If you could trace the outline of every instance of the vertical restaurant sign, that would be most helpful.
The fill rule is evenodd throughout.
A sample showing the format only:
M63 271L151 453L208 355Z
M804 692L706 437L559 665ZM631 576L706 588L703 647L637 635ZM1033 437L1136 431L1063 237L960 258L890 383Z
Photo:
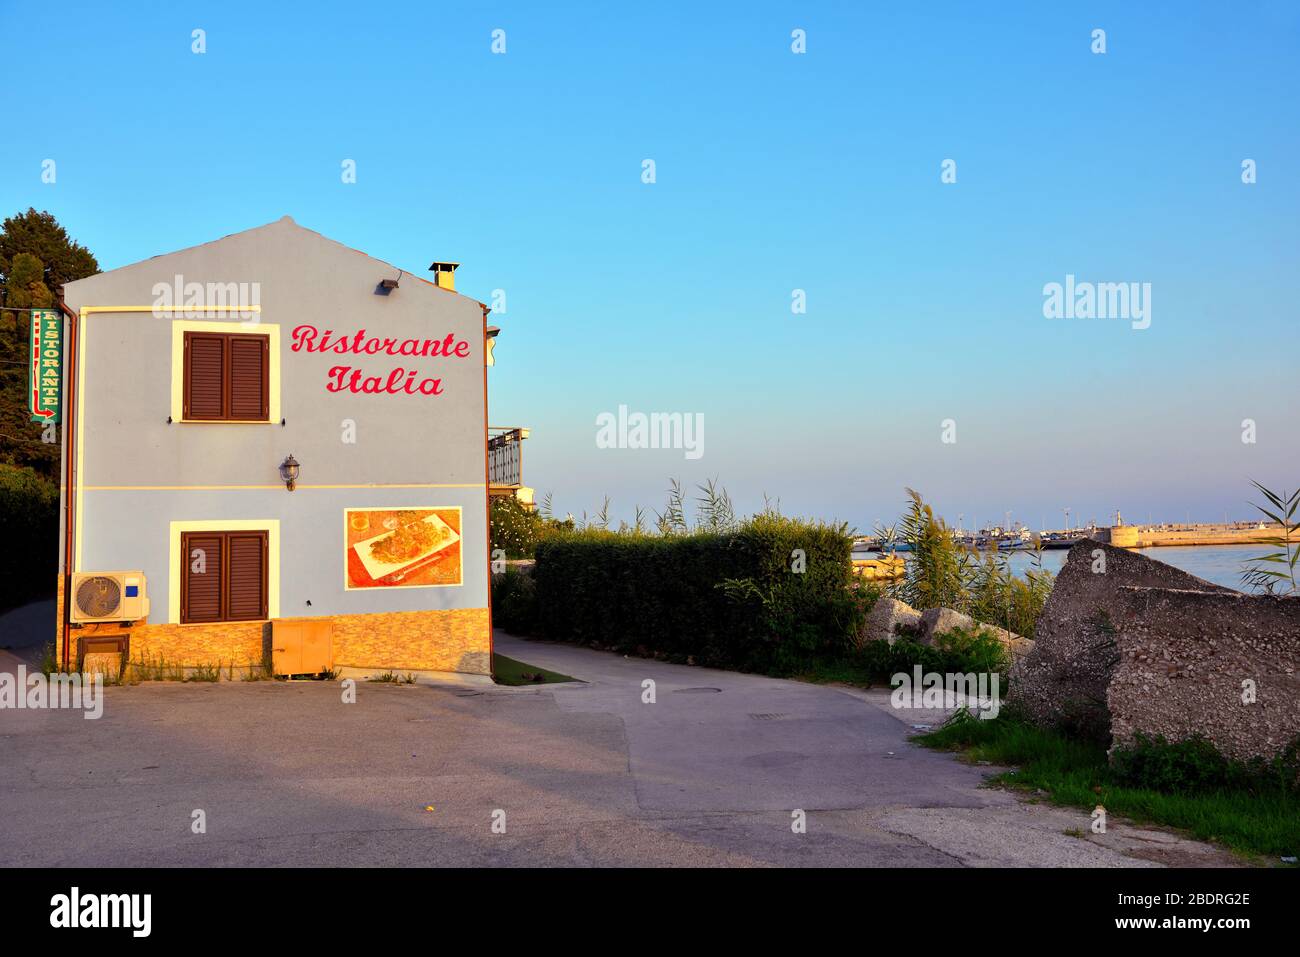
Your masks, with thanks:
M31 420L39 422L59 422L61 402L62 364L62 326L60 318L55 310L32 310L28 375L29 382L28 395Z

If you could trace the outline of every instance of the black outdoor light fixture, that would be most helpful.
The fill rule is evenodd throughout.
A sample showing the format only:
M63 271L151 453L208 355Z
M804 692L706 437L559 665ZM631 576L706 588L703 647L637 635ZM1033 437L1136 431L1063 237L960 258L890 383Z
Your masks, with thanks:
M398 288L399 284L399 279L383 279L380 284L383 289L388 290L392 290Z
M287 490L292 491L295 489L297 479L300 472L300 465L291 453L290 453L279 467L279 472L286 485Z

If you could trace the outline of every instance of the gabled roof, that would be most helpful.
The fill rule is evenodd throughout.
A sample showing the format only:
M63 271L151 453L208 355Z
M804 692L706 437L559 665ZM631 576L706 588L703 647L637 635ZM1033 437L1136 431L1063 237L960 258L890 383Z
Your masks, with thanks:
M165 253L99 273L85 279L92 279L125 269L129 269L163 257L216 244L235 237L278 226L288 226L356 254L367 258L382 266L401 272L403 277L409 277L427 286L449 295L461 296L476 302L485 309L489 308L486 304L453 290L447 289L410 271L392 264L342 243L314 230L307 229L299 224L288 214L270 223L226 235L217 239ZM65 284L71 286L73 282Z

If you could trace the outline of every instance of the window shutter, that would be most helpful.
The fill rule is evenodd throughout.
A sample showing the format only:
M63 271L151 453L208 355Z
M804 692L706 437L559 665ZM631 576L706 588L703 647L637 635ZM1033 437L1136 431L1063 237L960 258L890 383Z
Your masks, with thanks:
M228 567L227 620L261 619L266 617L266 535L262 532L243 533L233 532L228 534Z
M182 535L182 623L222 621L223 538L220 534L195 533Z
M245 335L191 332L184 335L184 358L183 419L192 420L229 421L266 421L269 412L269 338L264 335Z
M230 418L244 420L265 420L268 414L267 404L268 388L268 338L264 336L232 336L229 341L230 351Z
M196 333L185 333L184 411L183 416L188 419L221 419L225 417L224 398L224 368L225 336Z

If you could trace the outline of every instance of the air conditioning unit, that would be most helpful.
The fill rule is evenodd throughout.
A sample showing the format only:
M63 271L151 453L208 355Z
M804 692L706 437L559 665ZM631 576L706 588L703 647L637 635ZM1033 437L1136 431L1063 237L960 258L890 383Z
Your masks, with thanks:
M149 612L149 602L146 592L145 575L139 571L77 573L72 576L72 603L70 621L81 623L133 621L145 618Z

